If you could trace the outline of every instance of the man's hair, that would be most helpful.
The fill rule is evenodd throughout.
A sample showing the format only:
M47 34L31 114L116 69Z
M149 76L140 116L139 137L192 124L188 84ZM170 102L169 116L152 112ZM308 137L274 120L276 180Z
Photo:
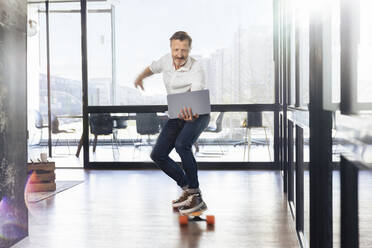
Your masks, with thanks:
M189 41L189 45L191 48L192 40L192 39L186 32L182 31L177 31L177 32L173 34L170 38L170 41L175 40L181 40L179 41L187 40Z

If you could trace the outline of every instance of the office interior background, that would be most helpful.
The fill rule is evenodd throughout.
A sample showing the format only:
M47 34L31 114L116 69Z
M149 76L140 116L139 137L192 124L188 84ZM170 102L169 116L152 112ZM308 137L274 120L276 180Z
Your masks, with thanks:
M186 30L194 40L190 56L202 62L211 98L212 111L210 124L192 148L205 184L222 183L233 205L224 205L219 195L209 194L217 220L215 230L204 232L180 228L180 237L165 245L160 236L152 244L146 234L113 240L116 245L90 241L83 237L72 238L68 244L75 246L119 247L128 240L127 247L203 247L218 241L222 247L321 247L371 247L372 196L370 167L372 160L372 76L371 71L372 45L371 18L372 4L370 0L315 0L213 1L209 0L180 2L170 1L74 0L0 0L0 136L0 247L40 247L41 238L51 247L58 247L58 241L69 238L51 234L68 224L55 227L54 218L72 217L59 208L65 207L67 199L75 201L93 193L95 183L111 192L117 184L99 183L112 177L129 187L137 187L133 180L144 185L151 182L152 173L161 178L161 183L171 187L149 156L158 136L167 120L166 91L160 74L144 80L145 92L134 88L134 78L149 64L169 51L169 38L175 31ZM25 189L29 183L27 162L39 160L41 153L46 153L56 166L57 179L84 181L77 186L37 203L28 203ZM127 227L156 226L156 215L145 221L123 223ZM139 200L137 205L130 206L139 216L147 211ZM252 222L261 225L272 223L254 235ZM92 199L81 206L89 212L95 205ZM41 227L43 211L49 215L45 229ZM118 195L113 196L127 198L119 202L126 205L132 195ZM275 202L261 208L262 197ZM179 155L173 150L169 157L180 163ZM108 202L99 205L101 209L114 210ZM169 228L178 228L177 223L171 223ZM237 233L225 234L229 228ZM274 236L284 230L281 238ZM101 219L106 223L113 219Z

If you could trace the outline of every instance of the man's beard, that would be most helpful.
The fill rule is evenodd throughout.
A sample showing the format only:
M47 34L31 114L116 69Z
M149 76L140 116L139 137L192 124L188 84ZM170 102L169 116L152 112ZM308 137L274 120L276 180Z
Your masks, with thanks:
M183 57L179 58L176 58L175 61L178 65L184 65L186 62L185 58Z

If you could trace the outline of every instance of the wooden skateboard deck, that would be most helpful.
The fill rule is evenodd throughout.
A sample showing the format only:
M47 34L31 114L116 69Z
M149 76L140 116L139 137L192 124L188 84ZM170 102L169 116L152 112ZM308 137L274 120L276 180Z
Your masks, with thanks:
M207 225L209 225L213 226L215 223L215 216L213 215L206 215L205 219L201 217L204 211L197 211L189 214L179 216L179 224L182 225L187 225L189 221L203 221L207 222Z

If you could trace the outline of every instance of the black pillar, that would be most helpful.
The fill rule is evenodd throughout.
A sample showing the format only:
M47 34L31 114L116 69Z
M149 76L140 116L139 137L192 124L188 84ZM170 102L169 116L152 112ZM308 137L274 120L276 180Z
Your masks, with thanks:
M88 102L88 70L87 47L87 0L81 0L81 33L82 41L81 39L82 51L82 88L83 92L82 96L83 110L83 135L82 133L84 151L83 155L84 161L84 168L88 168L89 156L89 137L88 114L87 110Z
M310 87L310 103L309 107L310 123L310 163L309 167L310 181L310 248L331 248L333 243L332 234L333 229L332 224L332 138L331 133L332 123L331 112L323 110L323 99L322 54L322 23L321 12L315 13L310 18Z
M341 188L341 248L355 247L359 247L359 229L358 206L358 168L352 162L347 160L345 157L341 156L340 170L341 170L340 182Z

